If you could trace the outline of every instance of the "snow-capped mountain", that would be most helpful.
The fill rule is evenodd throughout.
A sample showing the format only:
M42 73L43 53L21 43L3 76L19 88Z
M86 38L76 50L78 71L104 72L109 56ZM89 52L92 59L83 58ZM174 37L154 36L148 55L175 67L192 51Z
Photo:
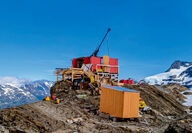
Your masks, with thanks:
M15 77L0 77L0 109L9 107L16 106L29 103L35 102L41 100L46 96L50 94L50 89L53 85L53 82L45 80L32 81L23 79L19 79Z
M153 76L148 77L144 79L146 82L152 85L163 85L176 83L174 84L180 84L188 87L192 87L192 62L175 61L168 70L163 73L158 74Z

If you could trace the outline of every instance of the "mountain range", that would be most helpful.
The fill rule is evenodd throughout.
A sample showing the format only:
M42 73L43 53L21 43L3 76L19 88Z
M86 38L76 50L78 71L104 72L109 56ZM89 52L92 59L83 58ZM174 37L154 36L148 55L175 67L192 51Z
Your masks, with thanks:
M23 105L21 104L26 104L42 100L45 97L49 95L50 95L50 89L53 85L54 83L51 81L46 80L42 80L32 81L23 79L19 79L15 77L0 77L0 109L4 108L8 108L14 106Z
M173 63L168 70L162 73L151 76L150 77L146 77L144 80L148 83L152 85L161 85L174 84L178 84L191 88L192 86L192 62L179 61L179 60Z

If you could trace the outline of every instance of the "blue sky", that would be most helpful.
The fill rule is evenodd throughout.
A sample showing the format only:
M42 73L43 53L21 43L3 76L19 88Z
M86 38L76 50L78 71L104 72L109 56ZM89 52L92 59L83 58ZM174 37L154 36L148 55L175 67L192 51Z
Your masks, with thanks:
M167 0L133 0L118 1L112 0L69 0L59 0L55 1L49 0L20 0L16 1L12 0L0 1L0 76L14 76L22 78L28 78L33 80L42 79L56 80L52 71L57 67L64 67L71 66L72 59L76 57L89 56L95 50L105 33L108 27L112 29L108 39L109 49L109 56L119 58L120 70L120 78L127 78L131 77L138 80L151 75L159 73L164 71L176 60L192 61L191 57L192 51L192 15L191 1ZM104 44L101 48L99 55L104 55L108 54L107 49L107 44L106 40Z

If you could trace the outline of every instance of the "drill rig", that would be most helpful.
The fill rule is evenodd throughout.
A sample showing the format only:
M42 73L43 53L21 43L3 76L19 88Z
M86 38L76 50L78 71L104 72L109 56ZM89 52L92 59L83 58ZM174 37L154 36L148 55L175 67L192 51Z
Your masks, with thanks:
M97 56L100 49L108 34L111 30L109 27L108 29L102 40L96 49L91 55L92 56L75 58L72 61L72 67L70 68L57 68L56 71L57 77L57 81L61 80L59 79L66 81L66 80L72 83L74 89L85 88L86 84L88 84L91 88L95 88L95 86L106 85L112 85L118 82L119 68L118 63L118 59L114 58L110 58L109 56L105 56L101 57Z

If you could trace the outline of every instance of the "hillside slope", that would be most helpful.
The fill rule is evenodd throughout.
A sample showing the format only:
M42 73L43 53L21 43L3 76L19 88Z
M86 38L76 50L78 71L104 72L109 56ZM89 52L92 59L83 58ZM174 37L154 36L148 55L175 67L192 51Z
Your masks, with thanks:
M76 91L70 89L70 85L66 82L58 82L55 86L51 88L51 92L57 95L61 100L61 104L55 104L47 101L43 101L35 103L12 108L8 109L4 109L0 111L0 131L23 132L53 132L57 133L62 132L81 132L85 133L92 132L155 132L159 133L173 131L178 132L184 132L182 131L191 132L192 130L192 117L188 113L188 108L184 106L180 103L179 96L172 96L164 91L160 90L163 88L158 88L154 86L125 86L129 88L141 90L141 96L146 102L149 108L144 111L140 111L140 116L139 121L129 120L118 122L113 122L112 120L108 119L108 115L98 113L99 111L99 96L92 96L89 91L78 90ZM78 98L77 95L82 94L88 96L85 98ZM183 91L180 86L176 86L179 90ZM172 89L166 86L166 90Z

